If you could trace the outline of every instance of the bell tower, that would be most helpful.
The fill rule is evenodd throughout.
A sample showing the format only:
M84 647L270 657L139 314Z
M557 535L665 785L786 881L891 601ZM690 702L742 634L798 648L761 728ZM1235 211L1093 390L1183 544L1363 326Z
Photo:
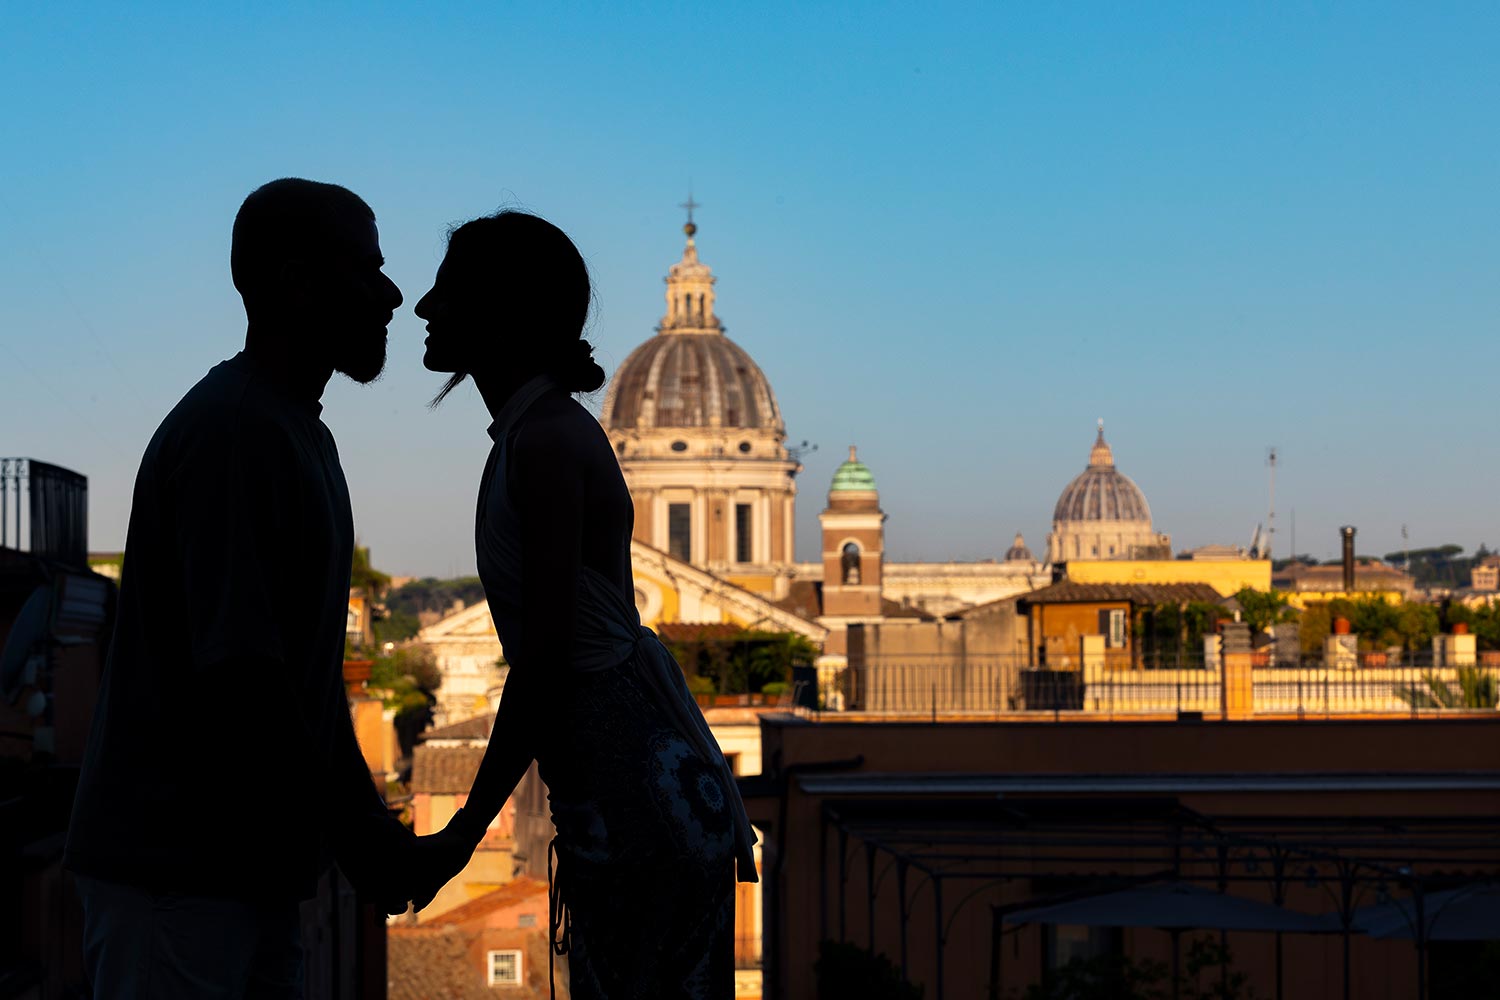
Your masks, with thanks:
M873 620L881 617L883 553L883 524L886 517L879 504L878 490L872 473L858 458L855 446L850 446L848 460L835 471L828 495L828 506L819 516L822 533L823 591L823 617L848 620Z

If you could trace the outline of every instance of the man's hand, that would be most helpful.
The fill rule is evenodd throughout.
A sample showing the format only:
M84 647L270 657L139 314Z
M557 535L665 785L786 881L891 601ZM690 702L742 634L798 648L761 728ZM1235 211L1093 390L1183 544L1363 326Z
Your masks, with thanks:
M339 867L364 901L388 915L404 913L411 895L413 861L416 855L417 839L412 832L393 818L381 816L378 821L356 830L348 831L337 846L336 856Z

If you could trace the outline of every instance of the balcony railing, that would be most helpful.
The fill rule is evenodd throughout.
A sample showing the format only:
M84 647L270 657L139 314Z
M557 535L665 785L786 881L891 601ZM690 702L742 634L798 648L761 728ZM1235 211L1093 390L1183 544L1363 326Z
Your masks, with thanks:
M26 458L0 458L0 547L25 551L78 567L87 566L87 479L82 475L60 467Z
M1227 699L1223 662L1169 663L1122 669L1103 661L1046 668L1020 656L882 658L826 671L820 679L820 703L824 710L935 717L940 714L1079 713L1105 716L1198 713L1216 717L1232 700L1258 714L1326 715L1380 713L1422 714L1496 709L1500 698L1500 657L1479 653L1471 663L1434 663L1432 654L1393 655L1334 665L1319 659L1297 660L1294 665L1270 666L1268 657L1252 655L1248 668L1232 675Z

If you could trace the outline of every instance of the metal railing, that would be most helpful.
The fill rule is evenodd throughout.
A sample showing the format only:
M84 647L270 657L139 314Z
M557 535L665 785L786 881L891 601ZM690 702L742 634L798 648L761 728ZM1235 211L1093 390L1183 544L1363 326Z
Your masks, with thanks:
M60 467L26 458L0 458L0 547L25 551L79 567L87 566L87 479L82 475Z
M1500 699L1500 658L1481 653L1470 663L1435 663L1432 654L1390 655L1334 664L1319 659L1297 660L1295 665L1271 666L1269 658L1253 654L1249 668L1230 675L1231 690L1226 692L1222 660L1185 665L1143 664L1121 667L1102 659L1044 667L1023 656L882 657L825 672L820 681L820 703L823 709L894 715L935 716L940 714L1079 713L1109 715L1201 713L1215 717L1233 702L1257 714L1330 715L1376 713L1426 714L1459 711L1495 710Z

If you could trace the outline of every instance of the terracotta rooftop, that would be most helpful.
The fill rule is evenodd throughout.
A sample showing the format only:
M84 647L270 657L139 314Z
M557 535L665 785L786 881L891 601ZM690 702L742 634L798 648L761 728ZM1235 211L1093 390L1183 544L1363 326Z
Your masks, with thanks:
M881 603L881 614L888 618L915 618L932 620L934 616L919 606L903 604L883 597Z
M486 713L442 727L429 730L421 735L419 739L422 743L431 740L487 740L492 733L495 717L493 713Z
M1220 603L1225 599L1211 586L1201 583L1088 583L1065 581L1023 595L1017 602L1018 606L1032 604L1086 603L1112 601L1127 601L1136 605L1199 602Z
M449 910L427 922L425 926L433 927L465 924L494 912L523 902L535 896L547 897L548 887L546 882L522 874L511 881L485 894Z
M392 926L388 928L387 947L387 1000L493 1000L495 993L484 986L479 973L473 968L468 952L469 938L460 927L453 926Z
M804 580L794 580L790 585L787 596L772 602L775 606L804 618L813 619L822 614L822 581Z
M420 745L415 747L410 788L413 793L446 794L463 794L469 791L485 751L485 746L438 746Z
M1341 564L1319 565L1292 563L1273 573L1273 582L1280 584L1291 584L1297 589L1319 589L1342 590L1343 569ZM1368 589L1368 585L1377 581L1398 587L1412 584L1412 578L1400 570L1381 562L1360 560L1354 566L1356 589Z
M740 625L733 623L702 623L665 622L658 624L656 631L663 642L685 642L685 643L731 639L741 636L746 630Z

